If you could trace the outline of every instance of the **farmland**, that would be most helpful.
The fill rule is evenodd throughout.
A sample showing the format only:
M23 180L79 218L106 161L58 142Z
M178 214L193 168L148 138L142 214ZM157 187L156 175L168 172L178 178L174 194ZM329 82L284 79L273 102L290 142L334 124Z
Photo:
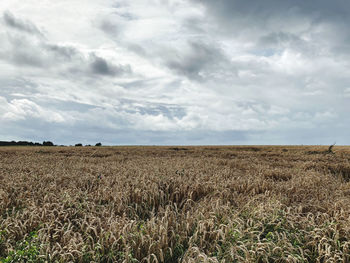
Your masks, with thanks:
M149 147L0 147L0 262L258 262L350 262L350 147L336 146L330 154L325 146L253 146Z

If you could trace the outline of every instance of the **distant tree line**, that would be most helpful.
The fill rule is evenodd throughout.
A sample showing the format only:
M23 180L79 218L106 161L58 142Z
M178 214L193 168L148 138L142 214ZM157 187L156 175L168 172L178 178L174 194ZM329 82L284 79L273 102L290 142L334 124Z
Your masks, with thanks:
M43 143L34 142L24 141L0 141L0 146L56 146L53 142L49 141L43 141ZM95 146L101 146L103 145L99 142L100 143L96 143ZM74 145L77 146L84 146L80 143L78 143ZM93 146L91 145L85 145L88 146ZM65 145L60 145L63 146Z
M0 141L0 146L56 146L50 141L43 141L43 143L23 141Z
M79 143L75 144L75 147L81 147L84 145L82 143ZM102 146L102 143L98 142L100 143L96 143L95 146ZM87 145L84 146L90 147L93 146L89 144Z

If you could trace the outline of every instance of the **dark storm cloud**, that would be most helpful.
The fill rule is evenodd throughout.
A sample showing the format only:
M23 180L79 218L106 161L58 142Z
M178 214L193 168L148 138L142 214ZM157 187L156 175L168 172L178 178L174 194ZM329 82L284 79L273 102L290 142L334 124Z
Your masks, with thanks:
M4 22L7 26L15 29L21 31L28 33L37 35L42 37L43 35L43 33L38 29L36 25L35 25L31 22L27 20L23 20L16 17L10 12L9 11L5 11L3 14L3 20Z

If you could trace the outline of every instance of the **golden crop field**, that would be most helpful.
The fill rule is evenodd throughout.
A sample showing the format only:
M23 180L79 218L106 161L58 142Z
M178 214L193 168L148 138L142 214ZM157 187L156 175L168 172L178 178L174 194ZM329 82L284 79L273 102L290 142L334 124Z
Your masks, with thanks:
M337 146L333 148L334 153L327 153L328 147L295 146L149 147L0 147L0 262L350 262L350 148Z

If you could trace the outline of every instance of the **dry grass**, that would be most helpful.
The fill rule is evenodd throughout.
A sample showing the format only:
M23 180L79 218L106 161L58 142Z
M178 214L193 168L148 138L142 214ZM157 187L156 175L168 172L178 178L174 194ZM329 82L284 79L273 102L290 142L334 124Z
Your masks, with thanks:
M327 147L247 147L83 147L76 148L44 147L40 148L12 147L0 147L0 262L256 262L350 262L350 148L335 146L333 154L327 154Z

